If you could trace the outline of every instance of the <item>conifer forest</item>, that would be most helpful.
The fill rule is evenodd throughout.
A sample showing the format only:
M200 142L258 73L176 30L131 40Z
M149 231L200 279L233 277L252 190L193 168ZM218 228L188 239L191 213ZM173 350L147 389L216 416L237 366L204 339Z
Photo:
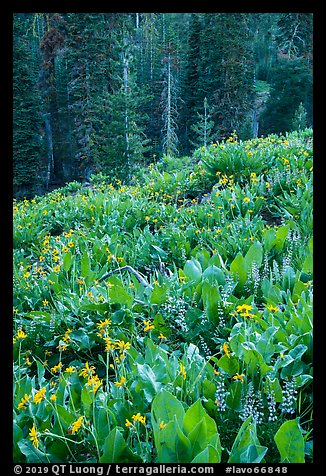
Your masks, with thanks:
M291 463L313 463L313 98L313 13L66 13L13 13L13 27L13 461L18 465L49 463L59 468L71 463L78 473L104 468L107 463L131 463L141 472L142 465L151 465L152 473L169 463L205 469L219 463L244 464L254 472L290 472Z

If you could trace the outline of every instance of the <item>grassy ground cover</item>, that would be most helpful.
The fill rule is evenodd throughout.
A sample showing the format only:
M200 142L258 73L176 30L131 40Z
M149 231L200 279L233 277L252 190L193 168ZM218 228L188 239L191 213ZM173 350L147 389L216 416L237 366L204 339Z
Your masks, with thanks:
M192 158L167 158L138 172L131 185L108 183L103 175L94 176L88 186L73 182L42 197L14 202L14 459L18 462L194 462L312 462L312 278L312 130L241 141L234 135L224 142L196 150Z

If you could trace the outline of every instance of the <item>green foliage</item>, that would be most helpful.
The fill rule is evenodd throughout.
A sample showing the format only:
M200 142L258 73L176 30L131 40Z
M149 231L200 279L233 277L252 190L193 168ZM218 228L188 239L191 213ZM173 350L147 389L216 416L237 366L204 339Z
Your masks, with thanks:
M14 16L14 24L15 40L13 46L14 50L13 75L13 183L15 195L20 192L25 196L33 196L37 190L37 182L40 176L40 160L42 151L41 130L42 125L40 103L40 96L36 86L37 72L31 46L28 42L26 35L23 35L23 19L18 16ZM22 36L21 41L18 40L20 34Z
M248 174L245 163L237 171L237 180L226 174L221 183L213 183L205 167L186 158L173 166L171 157L158 164L142 169L132 185L127 186L117 181L111 184L104 174L93 176L92 183L84 186L75 181L44 196L14 202L14 250L13 254L14 318L13 454L15 462L93 463L97 462L152 463L257 463L310 462L312 439L312 331L313 270L312 225L312 130L249 140L239 144L234 138L227 143L229 155L241 148L261 158L262 170ZM196 153L200 160L207 152L200 148Z

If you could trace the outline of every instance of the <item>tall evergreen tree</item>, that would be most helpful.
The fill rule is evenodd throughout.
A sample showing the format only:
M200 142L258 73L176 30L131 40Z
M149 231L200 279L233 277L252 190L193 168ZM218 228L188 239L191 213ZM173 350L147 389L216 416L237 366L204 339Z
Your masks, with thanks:
M162 128L162 148L164 153L170 155L177 155L178 153L177 117L178 113L178 89L175 73L178 67L177 58L173 49L171 46L167 46L162 52L163 56L162 60L163 68L163 76L162 85L163 85L161 106L162 108L162 119L163 123Z
M64 176L63 152L60 148L60 137L62 137L62 121L59 115L59 104L56 71L57 58L61 55L64 45L64 21L61 15L56 13L48 15L47 22L47 27L41 41L40 46L43 56L43 60L41 66L41 71L39 84L41 89L45 108L44 114L45 126L47 130L49 154L51 158L50 165L50 177L55 183L60 184L63 182Z
M291 59L287 58L280 58L271 73L271 93L261 118L261 133L264 134L284 132L292 130L292 123L294 115L301 102L302 102L306 109L312 102L312 78L310 69L307 65L307 62L302 58L293 58ZM307 115L308 124L311 125L312 118Z
M25 196L29 196L39 191L38 187L38 183L40 176L40 164L42 149L42 136L41 131L42 123L40 106L41 106L40 96L36 85L38 72L32 59L31 38L25 33L30 26L29 19L22 14L14 14L13 68L13 190L15 195L23 194Z
M142 110L142 106L148 101L148 96L145 90L137 84L135 67L134 63L135 57L135 46L132 40L132 33L125 28L115 34L115 45L111 60L111 80L114 85L111 92L104 96L107 106L107 119L105 127L107 140L101 147L102 158L101 163L107 171L129 181L135 165L142 162L148 147L148 140L144 132L146 115Z
M201 76L199 69L199 63L201 51L201 37L202 23L200 14L196 13L191 13L189 21L189 28L187 42L185 46L186 60L182 84L182 97L183 101L180 110L180 133L182 144L184 149L188 154L190 144L197 143L196 138L196 131L192 126L196 121L202 109L202 93L199 91Z
M203 113L197 112L198 122L192 125L191 128L195 135L195 140L190 143L197 148L202 146L206 147L213 139L213 135L212 130L215 123L209 118L211 117L210 110L207 99L205 97L203 107Z
M212 117L216 124L217 130L217 140L229 135L235 130L239 130L246 119L247 115L251 108L254 80L254 66L252 54L249 41L249 33L246 21L246 15L241 13L233 14L219 14L217 18L216 33L218 40L217 48L219 57L218 70L218 85L213 93L214 103L214 111Z

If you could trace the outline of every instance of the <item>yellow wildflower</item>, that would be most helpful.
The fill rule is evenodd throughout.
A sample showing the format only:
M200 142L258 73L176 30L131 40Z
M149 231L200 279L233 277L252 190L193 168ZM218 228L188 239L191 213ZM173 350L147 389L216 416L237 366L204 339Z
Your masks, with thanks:
M70 374L75 372L76 371L75 367L71 366L67 367L65 370L65 372L70 373Z
M244 376L245 376L244 374L240 374L236 373L232 378L234 380L240 380L242 384L244 381Z
M122 376L119 382L115 382L114 384L116 387L120 387L124 385L123 384L126 382L126 378L123 376Z
M23 328L19 328L17 332L16 338L19 339L24 339L28 336L27 335L22 329Z
M72 423L72 427L71 430L72 434L74 434L78 432L81 427L83 422L84 416L80 416L76 421Z
M146 417L141 415L142 414L138 413L134 415L132 415L132 419L136 422L138 421L142 423L144 426L146 422Z
M180 362L179 368L179 372L183 377L184 381L186 378L186 371L184 365Z
M37 392L34 397L33 402L37 404L39 403L45 398L46 388L44 387Z
M58 364L51 368L51 371L54 373L58 372L61 368L63 364L61 363L63 362L59 362Z
M280 310L277 306L275 306L272 304L268 305L267 308L268 310L276 312Z
M88 387L92 387L93 388L89 391L96 393L96 392L100 386L101 386L102 382L97 375L93 375L95 376L90 377L87 382L86 384Z
M93 366L89 366L88 361L87 361L84 368L83 368L79 374L79 375L84 377L87 378L90 376L95 374L95 367Z
M131 346L130 342L119 341L117 344L118 348L120 348L120 353L122 353L129 349Z
M35 422L29 432L29 434L30 438L29 438L32 442L34 447L37 448L38 448L39 444L38 439L36 428Z
M131 427L134 425L127 419L126 418L125 426L127 427Z
M31 395L27 395L25 392L24 397L22 397L21 401L18 405L18 409L25 408L26 408L26 407L28 403L28 402L32 397Z
M97 324L97 327L100 329L102 329L110 325L113 322L109 319L105 319L104 321L99 321L101 322Z
M145 321L147 320L143 320L143 322L145 325L144 330L143 328L144 332L154 329L155 329L155 326L151 324L149 320Z
M225 354L226 354L229 359L230 357L230 348L228 344L226 343L228 342L224 342L223 345L223 350Z
M236 307L236 311L240 313L241 316L244 316L249 313L247 312L250 310L252 310L252 305L242 304L243 305L239 305Z
M160 422L159 429L163 429L168 425L166 424L165 424L163 420Z

